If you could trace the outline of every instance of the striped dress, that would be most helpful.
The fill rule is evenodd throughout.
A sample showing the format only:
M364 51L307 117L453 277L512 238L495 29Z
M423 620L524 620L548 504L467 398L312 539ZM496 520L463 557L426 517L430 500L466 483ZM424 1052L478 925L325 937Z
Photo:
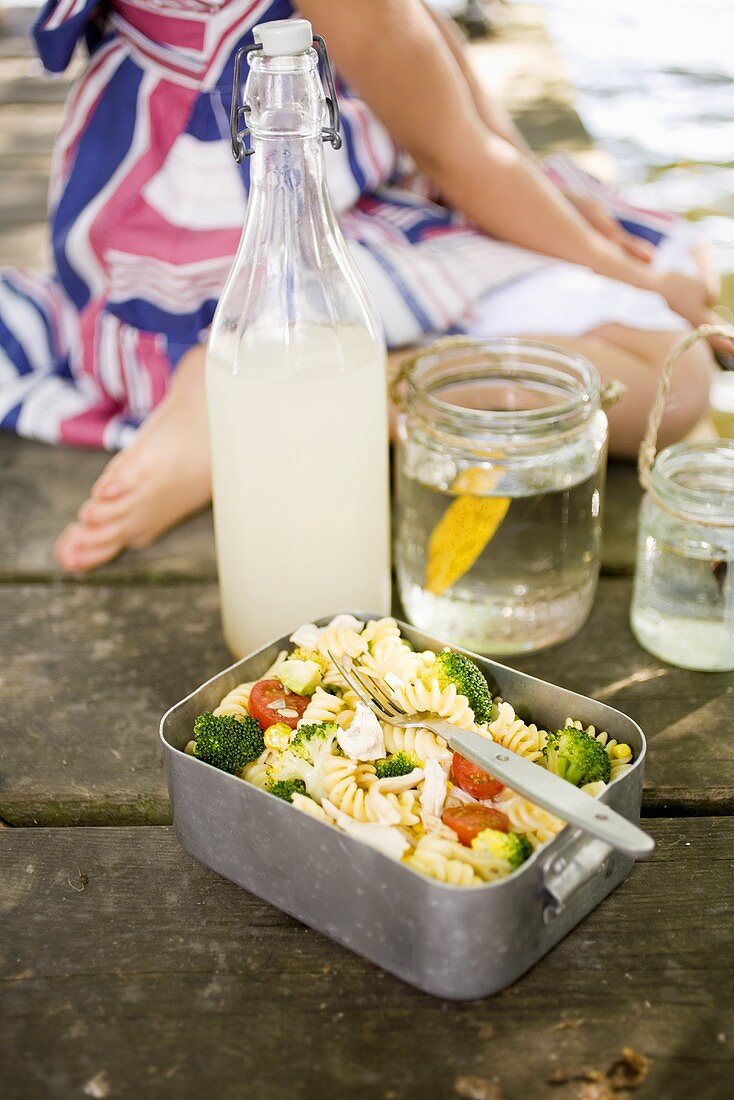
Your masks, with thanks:
M28 437L113 450L129 444L139 424L163 397L172 371L186 350L205 341L218 297L236 251L247 202L248 161L237 167L230 153L228 120L234 55L257 23L294 14L287 0L47 0L33 31L43 65L53 73L65 70L79 41L85 39L90 57L67 102L53 157L49 202L54 271L49 277L16 270L0 273L0 426ZM410 344L428 333L529 331L524 309L533 280L571 267L486 237L453 211L432 200L426 181L405 172L405 157L367 106L339 82L344 143L340 152L325 146L329 187L343 229L380 314L391 346ZM658 244L672 228L663 215L641 218L629 208L626 219ZM657 295L647 295L647 318L653 327L666 328L672 316ZM508 292L520 301L500 303ZM578 187L594 186L586 177Z

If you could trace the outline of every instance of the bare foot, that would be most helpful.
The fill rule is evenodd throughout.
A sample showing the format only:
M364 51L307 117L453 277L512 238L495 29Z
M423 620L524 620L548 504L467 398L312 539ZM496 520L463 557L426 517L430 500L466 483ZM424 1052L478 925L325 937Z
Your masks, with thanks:
M111 459L78 512L78 519L64 530L57 541L55 550L58 563L68 572L86 572L114 558L126 548L140 548L151 544L166 530L207 504L211 496L211 480L208 427L204 386L204 350L196 347L182 359L173 375L170 388L163 400L141 427L131 445Z

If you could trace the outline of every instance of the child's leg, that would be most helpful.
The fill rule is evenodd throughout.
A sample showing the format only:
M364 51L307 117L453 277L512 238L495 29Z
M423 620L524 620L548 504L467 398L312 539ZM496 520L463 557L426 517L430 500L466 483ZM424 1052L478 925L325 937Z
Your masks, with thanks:
M635 458L646 428L649 412L657 390L661 366L671 347L682 334L636 330L619 324L608 324L579 337L532 334L529 338L558 346L583 355L594 363L603 381L617 379L628 387L627 395L615 406L608 410L610 454L616 457ZM706 412L713 367L713 357L707 344L701 341L682 356L675 368L669 400L659 434L659 444L663 446L680 439L691 431Z
M71 572L87 571L109 561L125 549L149 545L170 527L207 504L211 496L211 481L208 425L204 384L204 347L195 347L182 358L172 376L168 392L139 430L132 444L110 461L78 512L78 521L66 528L57 541L56 554L61 567Z

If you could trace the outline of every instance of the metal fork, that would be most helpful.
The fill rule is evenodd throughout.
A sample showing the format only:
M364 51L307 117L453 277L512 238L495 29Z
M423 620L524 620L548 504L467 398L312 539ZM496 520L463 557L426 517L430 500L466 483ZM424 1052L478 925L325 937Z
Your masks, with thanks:
M330 652L329 657L350 688L382 721L403 728L426 728L446 741L448 746L539 806L632 857L648 856L654 848L654 842L649 835L605 804L563 779L512 751L473 731L462 729L429 712L408 713L373 679Z

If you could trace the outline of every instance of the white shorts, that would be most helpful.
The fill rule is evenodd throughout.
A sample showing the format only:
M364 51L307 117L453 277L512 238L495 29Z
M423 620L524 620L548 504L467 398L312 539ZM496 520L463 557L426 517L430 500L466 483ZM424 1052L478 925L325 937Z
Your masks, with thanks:
M472 335L486 337L548 335L555 336L582 336L608 323L618 323L633 328L656 331L676 331L686 328L686 322L668 306L664 298L655 292L640 289L594 273L590 269L563 262L556 262L538 271L530 273L494 290L478 304L465 326ZM689 225L680 222L673 232L655 251L651 265L656 271L675 270L690 274L696 272L690 249L698 238Z

